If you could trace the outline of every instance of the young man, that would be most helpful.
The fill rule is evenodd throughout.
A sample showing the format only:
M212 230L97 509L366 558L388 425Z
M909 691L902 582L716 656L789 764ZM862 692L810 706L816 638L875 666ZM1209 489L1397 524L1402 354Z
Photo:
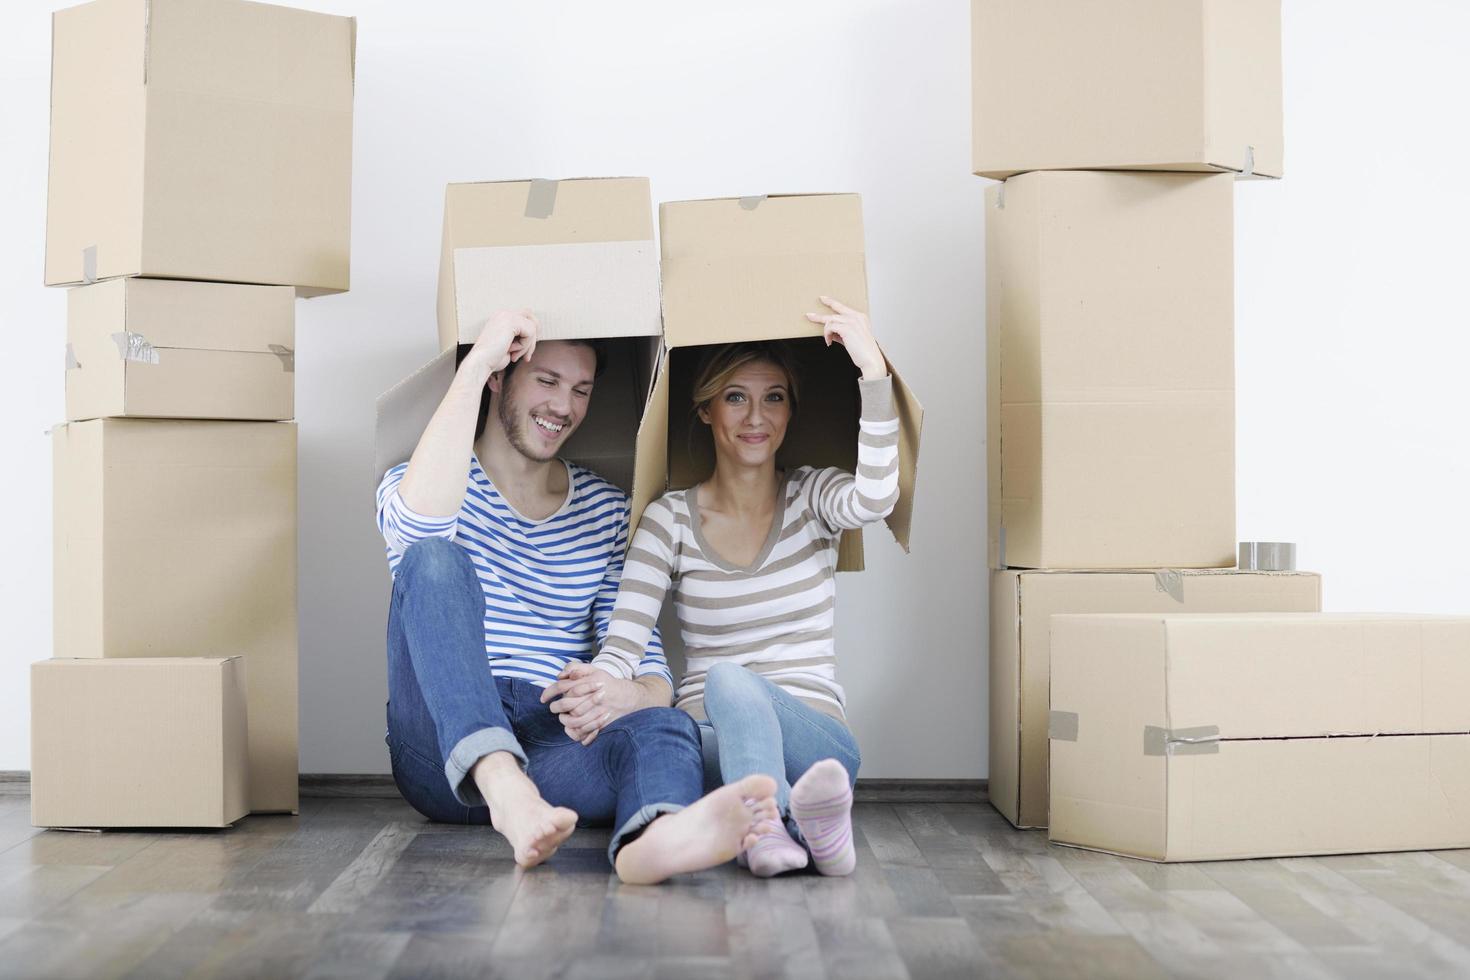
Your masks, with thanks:
M670 707L672 684L661 650L652 646L629 681L588 665L606 633L629 532L627 498L618 488L556 455L587 412L600 358L591 342L537 342L537 322L524 311L493 314L467 355L408 463L390 469L378 488L378 517L394 579L388 634L388 743L396 783L408 802L431 820L491 824L511 842L518 865L529 868L551 856L580 820L614 824L609 856L623 881L647 884L728 861L745 848L757 827L775 817L773 781L756 776L703 797L699 733L689 716ZM585 746L568 737L557 715L568 711L607 719L594 743ZM477 439L482 393L490 391L488 416Z

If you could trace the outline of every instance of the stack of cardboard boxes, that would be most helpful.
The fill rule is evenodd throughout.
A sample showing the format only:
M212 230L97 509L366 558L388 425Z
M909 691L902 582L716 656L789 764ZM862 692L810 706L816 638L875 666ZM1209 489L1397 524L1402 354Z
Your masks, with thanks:
M45 283L69 288L66 360L66 422L53 431L55 512L55 658L32 667L32 814L40 826L222 826L249 812L295 812L297 805L296 434L294 422L294 297L347 290L355 22L344 18L237 0L97 0L54 14L50 168Z
M647 503L666 490L690 487L709 473L712 450L693 426L689 397L699 353L709 345L748 340L791 340L802 371L803 403L781 451L787 465L856 465L858 420L857 373L840 347L828 349L805 313L819 309L819 295L838 296L866 310L867 292L860 199L850 194L753 197L665 203L660 206L661 262L653 241L653 208L647 178L594 178L450 184L446 192L438 313L440 354L378 399L377 477L407 459L454 376L457 349L474 341L488 316L497 310L531 308L541 325L540 340L598 338L608 342L609 360L582 425L564 447L564 456L597 472L632 495L634 528ZM901 429L900 499L888 522L901 544L907 546L923 407L895 373ZM850 531L842 541L838 570L863 568L862 534Z
M1235 569L1232 200L1237 177L1281 177L1280 0L1118 0L1107 5L1045 0L973 0L974 172L1003 181L987 189L988 460L991 585L989 793L995 806L1017 827L1048 827L1054 841L1167 860L1434 846L1470 841L1470 776L1445 777L1470 737L1470 720L1417 688L1422 673L1466 693L1470 622L1322 617L1317 575ZM1359 806L1380 776L1422 807L1423 820L1378 821ZM1368 745L1371 739L1326 736L1430 733L1443 741ZM1430 801L1433 787L1450 787L1452 797Z

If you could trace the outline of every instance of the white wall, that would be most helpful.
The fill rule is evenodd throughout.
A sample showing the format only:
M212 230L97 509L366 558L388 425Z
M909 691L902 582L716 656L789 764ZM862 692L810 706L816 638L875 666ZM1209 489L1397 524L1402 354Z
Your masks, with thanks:
M795 190L855 190L864 194L874 327L928 409L911 557L880 531L870 535L868 574L842 577L837 641L868 777L977 777L985 775L982 180L969 176L968 4L962 1L804 0L800 3L401 3L390 0L316 0L307 6L359 16L353 291L298 304L298 413L301 429L301 553L302 771L382 772L383 634L387 577L372 520L371 444L373 397L434 351L433 307L443 186L448 180L614 174L650 175L656 200ZM1458 382L1470 346L1463 282L1470 200L1456 168L1470 156L1470 137L1459 122L1470 70L1459 56L1470 30L1470 11L1453 2L1381 3L1285 0L1287 180L1240 185L1237 198L1240 535L1301 541L1303 562L1325 572L1329 607L1468 611L1465 400ZM0 251L6 377L0 393L7 462L8 558L0 572L8 641L0 645L0 770L28 768L28 662L50 654L50 450L41 432L62 416L63 295L42 288L50 4L7 16L3 72Z

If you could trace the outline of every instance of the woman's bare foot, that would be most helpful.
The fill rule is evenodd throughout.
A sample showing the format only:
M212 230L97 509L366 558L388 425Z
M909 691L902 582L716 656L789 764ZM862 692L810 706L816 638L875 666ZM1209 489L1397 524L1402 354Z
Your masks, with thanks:
M497 752L482 758L472 771L475 782L490 809L491 825L511 843L517 865L523 868L530 868L550 858L575 829L577 813L564 807L553 807L542 799L535 785L521 770L515 758L504 752Z
M752 775L710 793L681 811L656 818L637 839L621 848L615 860L615 867L621 881L629 884L655 884L675 875L703 870L726 862L754 843L756 831L762 824L779 819L774 797L775 781L765 775Z

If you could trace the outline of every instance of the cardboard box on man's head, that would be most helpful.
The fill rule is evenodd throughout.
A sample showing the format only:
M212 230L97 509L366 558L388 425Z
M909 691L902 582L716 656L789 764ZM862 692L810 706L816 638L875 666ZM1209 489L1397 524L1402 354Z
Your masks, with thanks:
M589 468L631 494L637 430L659 355L658 268L652 233L652 204L647 178L593 178L556 181L546 180L449 184L446 193L439 301L440 354L378 398L375 449L375 479L409 458L456 371L456 349L474 343L485 320L497 310L529 308L541 324L540 341L591 339L603 340L608 352L607 368L595 384L584 421L563 447L561 456Z
M856 194L814 194L672 202L660 204L664 339L666 348L640 430L633 518L635 522L649 502L663 491L688 488L710 475L714 461L708 433L692 414L691 395L695 372L710 345L769 340L788 340L799 365L800 399L777 461L784 466L839 466L850 471L856 468L860 406L856 370L844 348L824 345L821 326L806 319L807 312L826 312L818 298L825 295L866 313L868 307L861 202ZM900 423L899 499L887 522L899 543L908 550L923 408L890 363ZM840 545L838 571L854 571L863 568L862 532L846 532Z
M351 169L355 20L244 0L97 0L54 13L45 283L58 286L132 275L295 286L303 294L342 291L349 286Z
M1035 170L1092 170L1227 171L1245 175L1282 176L1281 0L972 0L973 173L996 179Z
M439 349L474 342L489 315L499 310L531 308L541 326L543 339L647 336L659 334L658 265L654 243L649 180L642 177L450 183L446 189L438 301Z
M582 423L564 445L559 455L600 475L631 495L634 481L634 454L639 424L659 350L657 337L597 338L607 349L607 368L597 380ZM423 432L449 388L456 371L456 349L442 352L378 398L375 443L375 485L391 468L409 459ZM542 341L580 338L543 336ZM498 424L492 417L486 425Z

